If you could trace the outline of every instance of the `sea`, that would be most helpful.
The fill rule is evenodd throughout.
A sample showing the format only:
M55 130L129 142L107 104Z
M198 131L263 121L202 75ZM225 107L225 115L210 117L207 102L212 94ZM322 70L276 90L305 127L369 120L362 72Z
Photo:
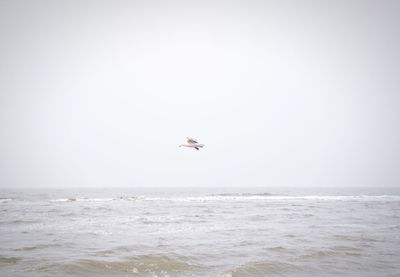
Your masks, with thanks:
M255 276L400 276L400 190L393 188L323 188L232 188L160 188L25 189L0 189L0 276L161 276L208 276L212 277Z

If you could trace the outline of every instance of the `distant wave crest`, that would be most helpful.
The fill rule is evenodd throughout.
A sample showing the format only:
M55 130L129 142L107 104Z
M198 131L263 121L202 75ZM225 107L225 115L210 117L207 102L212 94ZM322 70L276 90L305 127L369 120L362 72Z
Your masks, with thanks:
M97 202L120 201L164 201L187 202L224 201L245 201L249 200L292 201L296 200L313 201L400 201L400 195L360 195L356 196L340 195L302 195L304 196L279 195L267 193L225 193L223 194L215 194L203 196L173 196L167 197L145 196L123 196L115 198L61 198L49 200L52 202Z
M88 202L98 202L111 201L115 199L111 198L60 198L58 199L53 199L49 201L54 202Z
M270 196L275 195L270 193L265 192L263 193L227 193L215 194L211 194L211 196Z
M14 199L8 198L0 198L0 203L6 203L11 201Z

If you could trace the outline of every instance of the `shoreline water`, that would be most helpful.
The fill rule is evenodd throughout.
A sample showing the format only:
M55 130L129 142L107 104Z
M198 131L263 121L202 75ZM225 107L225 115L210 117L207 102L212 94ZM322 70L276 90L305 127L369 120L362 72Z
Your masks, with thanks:
M397 276L400 271L396 258L400 256L400 195L382 190L362 190L352 194L338 190L336 193L315 191L311 194L304 190L300 193L263 189L222 189L190 191L169 190L157 191L150 189L15 190L2 190L0 194L0 275L9 276L293 276Z

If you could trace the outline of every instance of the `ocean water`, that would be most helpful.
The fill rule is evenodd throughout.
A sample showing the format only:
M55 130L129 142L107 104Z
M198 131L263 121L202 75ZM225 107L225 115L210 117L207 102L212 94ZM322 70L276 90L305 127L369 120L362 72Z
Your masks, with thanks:
M250 189L246 188L214 189L166 189L16 190L0 190L0 276L329 276L400 276L400 192L393 190L302 190Z

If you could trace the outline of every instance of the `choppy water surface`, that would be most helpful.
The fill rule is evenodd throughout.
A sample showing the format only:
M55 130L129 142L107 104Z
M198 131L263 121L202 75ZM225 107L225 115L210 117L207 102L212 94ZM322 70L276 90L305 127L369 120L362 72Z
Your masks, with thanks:
M334 193L283 194L252 192L241 190L215 193L211 191L179 193L172 191L159 192L104 190L89 191L55 190L20 191L2 190L0 196L0 276L400 276L400 195L395 193L389 194Z

